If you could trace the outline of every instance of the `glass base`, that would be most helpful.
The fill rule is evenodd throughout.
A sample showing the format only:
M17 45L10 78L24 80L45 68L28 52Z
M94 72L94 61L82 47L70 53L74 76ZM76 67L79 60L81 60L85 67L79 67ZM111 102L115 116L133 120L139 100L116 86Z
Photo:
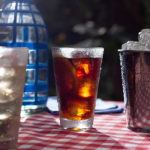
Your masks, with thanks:
M1 136L0 139L0 150L17 150L17 140L15 138L7 136Z
M71 130L88 130L92 128L93 122L93 118L88 119L84 120L71 120L64 118L60 118L60 122L61 128Z
M3 142L9 141L13 140L13 138L9 136L7 136L3 135L5 136L0 136L0 143Z
M128 126L127 127L128 129L138 132L150 133L150 127L149 129L147 128L143 129L145 128L135 128Z
M21 111L21 116L28 116L40 113L44 111L46 111L46 106L44 105L39 105L41 106L35 105L31 106L22 106Z

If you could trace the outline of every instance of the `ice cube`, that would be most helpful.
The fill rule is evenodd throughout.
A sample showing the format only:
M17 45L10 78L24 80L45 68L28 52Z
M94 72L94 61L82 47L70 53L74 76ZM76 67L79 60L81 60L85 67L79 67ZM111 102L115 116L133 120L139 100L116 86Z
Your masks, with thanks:
M15 77L11 77L13 78L10 78L6 81L8 81L10 85L9 88L13 88L13 90L19 90L21 85L20 84L19 80L21 79L18 79L22 77L17 77L19 78Z
M12 88L5 88L7 87L3 88L5 87L1 88L0 86L0 103L5 103L16 100L16 98L17 98L19 94L17 94L16 90L14 88L10 89Z
M10 83L6 81L0 81L0 89L4 90L2 89L7 88L10 86Z
M140 31L138 35L139 42L141 43L149 48L150 48L150 29L144 29Z
M19 94L16 93L18 92L12 92L11 94L7 95L8 97L8 101L15 101L19 95Z
M80 117L85 114L89 112L90 112L90 110L88 102L86 99L80 99L78 100L74 99L70 101L68 101L68 110L70 115L72 116L76 116Z
M10 68L0 67L0 79L2 80L13 77L14 75L15 77L15 70L12 68Z
M80 67L81 63L81 59L73 59L72 62L75 68Z
M81 76L88 74L89 74L89 73L91 69L92 66L93 68L93 62L92 58L86 58L84 59L73 59L72 62L76 70L76 73L78 77Z
M84 69L76 69L76 73L77 77L84 77L82 76L86 75Z
M139 42L135 41L128 41L128 42L123 44L122 47L123 50L149 50L148 47Z
M0 120L4 120L9 118L10 116L10 114L5 114L7 113L3 114L0 114Z
M12 119L10 114L5 113L5 114L0 113L0 130L1 128L0 132L0 136L5 135L7 134L9 126L10 126L11 122Z
M19 62L20 64L19 65L21 64L22 65L22 63L20 63L19 58L20 59L22 59L22 56L21 58L19 57L19 53L16 54L14 51L12 52L13 51L8 49L7 53L4 53L3 49L0 54L0 66L17 66Z
M82 79L79 83L78 88L78 95L82 97L86 97L84 98L94 96L95 92L96 88L95 90L96 86L95 88L96 81L94 79L88 78L84 78L86 79Z

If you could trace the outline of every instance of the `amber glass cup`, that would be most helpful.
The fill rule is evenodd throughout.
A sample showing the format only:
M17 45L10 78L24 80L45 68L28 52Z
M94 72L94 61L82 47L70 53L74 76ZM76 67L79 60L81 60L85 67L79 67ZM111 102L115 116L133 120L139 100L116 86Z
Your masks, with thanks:
M102 61L104 49L99 47L93 48L76 48L58 47L54 47L53 46L52 51L54 66L55 78L57 91L57 95L59 108L60 124L63 129L80 130L87 130L91 128L93 124L94 113L95 107L95 101L96 101L99 82Z

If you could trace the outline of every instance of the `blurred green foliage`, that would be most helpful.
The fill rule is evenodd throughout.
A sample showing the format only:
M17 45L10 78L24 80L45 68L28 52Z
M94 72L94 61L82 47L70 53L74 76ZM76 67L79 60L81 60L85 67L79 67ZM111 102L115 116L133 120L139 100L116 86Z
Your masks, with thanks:
M150 10L149 8L150 4L150 0L134 0L130 1L124 0L77 0L76 1L72 0L34 0L43 17L47 27L49 34L49 47L55 46L86 47L104 47L105 51L103 61L99 87L98 96L106 100L110 100L123 101L123 96L121 82L121 77L119 60L119 56L117 50L120 49L122 44L128 41L138 40L138 33L141 29L150 27ZM49 68L50 72L49 95L56 95L54 76L52 56L50 51L50 64Z

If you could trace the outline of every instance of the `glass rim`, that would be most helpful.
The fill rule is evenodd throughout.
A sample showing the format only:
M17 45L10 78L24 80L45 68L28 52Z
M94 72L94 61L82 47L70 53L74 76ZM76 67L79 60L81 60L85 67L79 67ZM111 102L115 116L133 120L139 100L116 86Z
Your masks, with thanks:
M132 50L134 49L131 50L119 49L118 48L118 52L150 52L149 50Z
M88 57L95 58L101 58L103 57L104 49L105 48L99 47L51 47L53 57L54 56L59 56L59 58L61 54L61 57L72 58L90 58Z
M52 50L56 49L63 50L96 50L101 49L99 50L104 50L104 48L102 47L51 47Z
M20 49L29 50L29 48L27 47L12 47L0 46L0 50L1 48L4 49L13 50L14 49L19 50Z

